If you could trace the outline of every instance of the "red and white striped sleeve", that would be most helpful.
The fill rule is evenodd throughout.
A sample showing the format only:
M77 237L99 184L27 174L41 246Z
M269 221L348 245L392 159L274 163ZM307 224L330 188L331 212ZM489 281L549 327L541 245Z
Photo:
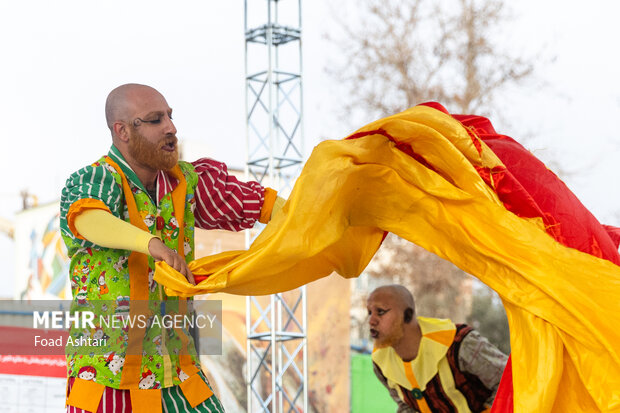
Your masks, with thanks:
M247 182L240 182L234 176L229 175L225 164L205 157L192 163L198 176L198 182L195 194L196 199L195 224L198 228L209 229L222 229L234 231L238 231L252 227L259 218L264 200L264 188L258 183L253 181Z

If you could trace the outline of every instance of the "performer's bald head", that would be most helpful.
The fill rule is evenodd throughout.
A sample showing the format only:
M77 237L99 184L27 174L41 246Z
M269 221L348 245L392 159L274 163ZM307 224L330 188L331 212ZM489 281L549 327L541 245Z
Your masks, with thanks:
M160 170L169 170L175 166L178 160L177 131L172 119L172 111L163 95L153 88L145 85L132 83L119 86L110 92L107 98L105 107L106 121L111 131L112 139L114 145L134 170L142 168L147 171L142 178L145 185L150 185L155 179L155 174Z
M369 301L373 296L376 297L380 296L385 297L391 301L395 305L404 310L408 308L415 309L414 299L412 294L405 286L399 285L393 284L395 285L388 285L379 287L372 291L369 297Z
M371 337L375 340L375 347L379 348L390 346L396 348L403 343L403 338L406 334L410 336L419 328L415 317L414 304L414 300L412 295L407 288L400 285L386 285L378 288L371 292L367 299L368 319Z
M129 83L119 86L111 91L106 99L105 110L106 122L108 127L114 136L113 127L114 123L118 121L130 121L135 109L136 104L139 100L144 99L146 95L156 94L164 98L157 90L149 86L140 84Z

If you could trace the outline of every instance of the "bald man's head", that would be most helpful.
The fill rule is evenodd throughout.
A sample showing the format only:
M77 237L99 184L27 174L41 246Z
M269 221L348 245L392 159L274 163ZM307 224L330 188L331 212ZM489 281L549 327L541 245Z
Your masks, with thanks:
M375 341L375 347L379 348L389 346L398 346L402 344L402 340L405 335L410 335L418 326L417 322L414 318L414 302L413 297L409 291L404 287L399 285L390 285L380 287L371 292L366 302L369 317L368 321L370 329L370 335Z
M415 305L413 296L409 290L405 287L401 285L390 285L382 286L377 288L369 294L369 299L374 296L379 296L386 297L395 305L404 310L408 308L415 310Z
M164 98L157 90L149 86L145 85L131 83L122 85L112 90L109 94L106 100L105 109L106 123L112 134L114 136L113 126L115 122L122 121L129 122L134 115L137 103L147 95L151 94L156 94Z

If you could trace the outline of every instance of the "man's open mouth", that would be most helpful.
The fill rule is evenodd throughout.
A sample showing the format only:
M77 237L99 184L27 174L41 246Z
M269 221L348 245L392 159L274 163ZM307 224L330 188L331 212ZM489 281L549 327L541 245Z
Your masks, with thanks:
M370 334L373 339L376 339L378 337L379 333L378 331L374 329L370 329Z
M166 143L161 147L161 148L166 151L173 152L176 148L176 141L171 141Z

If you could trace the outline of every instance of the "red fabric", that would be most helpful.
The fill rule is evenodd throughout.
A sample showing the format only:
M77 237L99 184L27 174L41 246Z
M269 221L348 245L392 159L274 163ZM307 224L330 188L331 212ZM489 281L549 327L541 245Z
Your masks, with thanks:
M509 358L503 373L498 390L494 399L493 405L491 409L491 413L512 413L514 405L513 396L511 358Z
M602 225L597 220L559 178L532 154L517 142L508 136L497 134L488 118L473 115L451 115L471 132L475 133L498 157L505 167L497 168L477 168L479 174L491 188L494 188L500 199L508 210L522 217L541 217L548 233L564 245L610 261L620 266L620 255L617 248L620 243L620 229ZM511 360L509 357L492 409L492 413L513 413L513 396ZM443 106L434 101L422 104L449 114ZM472 137L476 146L476 139Z
M116 389L105 386L104 391L96 413L132 413L132 408L130 394L129 390ZM91 413L91 412L71 406L67 406L66 413ZM67 394L67 398L70 393L75 381L75 377L68 377Z
M507 172L513 176L509 179L496 182L498 194L508 209L520 216L538 216L543 218L548 232L560 243L620 265L620 256L617 246L605 228L587 209L562 181L539 160L521 145L510 137L497 134L488 119L472 115L453 115L466 127L471 128L493 151L507 168Z
M347 140L360 138L365 136L378 134L384 136L395 144L396 148L413 158L421 164L427 168L436 172L434 168L420 155L417 153L415 153L409 144L398 142L389 134L385 130L381 129L356 133L345 138Z
M620 228L612 226L607 225L603 225L603 226L614 243L617 249L620 247Z

